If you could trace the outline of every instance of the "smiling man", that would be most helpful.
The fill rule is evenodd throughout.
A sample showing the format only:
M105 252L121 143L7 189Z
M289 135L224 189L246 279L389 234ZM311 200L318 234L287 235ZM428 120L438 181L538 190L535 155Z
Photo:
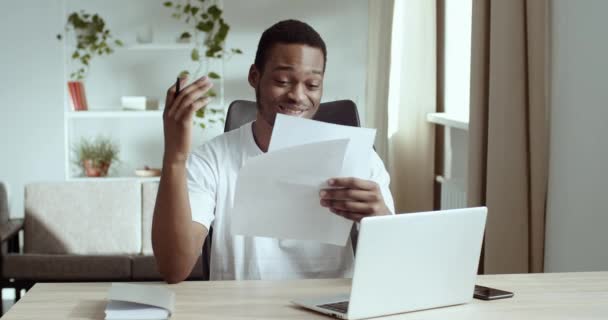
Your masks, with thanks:
M327 53L324 41L312 27L300 21L286 20L273 25L263 33L259 42L254 64L250 67L248 81L255 91L258 109L256 120L217 137L190 152L193 113L209 104L209 99L203 96L213 85L207 78L199 79L186 86L187 79L181 79L182 90L176 95L174 86L167 93L165 113L163 117L165 142L162 174L153 218L152 243L159 270L167 282L176 283L185 279L190 273L199 256L210 226L214 228L211 255L210 280L256 279L335 278L352 276L354 257L350 243L344 247L306 241L284 240L259 237L243 237L230 234L231 220L228 211L232 204L238 172L247 160L267 152L277 112L311 119L318 109L322 95ZM334 177L328 182L339 189L319 190L319 202L328 209L328 214L336 214L358 222L365 216L390 214L394 213L392 197L388 188L389 177L380 158L373 152L368 180L346 177ZM270 201L281 194L269 194L266 201ZM318 166L324 165L320 158Z

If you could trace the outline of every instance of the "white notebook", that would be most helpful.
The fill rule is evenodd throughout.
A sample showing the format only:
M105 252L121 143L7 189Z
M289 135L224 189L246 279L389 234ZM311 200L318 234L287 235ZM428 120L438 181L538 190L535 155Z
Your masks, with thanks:
M175 293L161 286L120 283L112 283L108 297L109 301L105 311L105 320L126 320L130 319L149 320L160 320L169 319L174 310L175 300Z

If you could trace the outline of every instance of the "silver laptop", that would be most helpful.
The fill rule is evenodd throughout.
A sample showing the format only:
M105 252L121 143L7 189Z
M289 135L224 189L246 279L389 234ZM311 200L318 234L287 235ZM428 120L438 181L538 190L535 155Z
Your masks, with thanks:
M294 304L322 313L342 319L360 319L453 305L463 304L472 301L487 212L487 207L470 208L363 218L361 223L351 289L350 294L314 299L293 300Z

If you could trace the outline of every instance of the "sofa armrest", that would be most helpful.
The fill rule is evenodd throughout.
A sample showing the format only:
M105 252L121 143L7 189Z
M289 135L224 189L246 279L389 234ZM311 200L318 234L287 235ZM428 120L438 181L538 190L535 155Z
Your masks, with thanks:
M17 235L19 231L23 229L24 220L22 219L10 219L4 223L0 224L0 243L3 243Z

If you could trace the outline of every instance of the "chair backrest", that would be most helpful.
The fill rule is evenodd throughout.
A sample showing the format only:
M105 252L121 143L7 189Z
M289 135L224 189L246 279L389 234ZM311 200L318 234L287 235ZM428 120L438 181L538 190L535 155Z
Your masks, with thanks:
M349 100L339 100L320 104L319 109L313 118L314 120L343 125L360 127L360 122L357 107L353 101ZM235 100L229 106L225 123L224 132L228 132L256 119L257 109L256 102L244 100ZM212 236L213 228L210 228L209 232L202 249L203 280L209 280L210 259ZM358 234L357 228L353 225L351 232L351 241L354 251L356 249Z
M355 126L360 126L360 122L357 108L354 102L350 100L338 100L336 101L321 103L318 111L313 118L315 120L342 125ZM255 120L257 112L256 102L243 100L234 100L229 106L225 124L224 133L237 128L248 122Z

